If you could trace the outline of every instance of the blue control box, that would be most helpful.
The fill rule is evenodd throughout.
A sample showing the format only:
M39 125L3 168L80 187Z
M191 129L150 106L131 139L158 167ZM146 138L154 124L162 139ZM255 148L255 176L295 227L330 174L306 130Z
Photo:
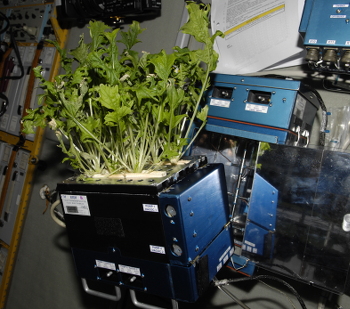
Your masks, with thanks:
M300 146L307 146L312 128L313 122L320 105L318 99L310 88L299 81L282 78L256 77L250 76L242 76L222 74L214 74L212 77L212 87L208 90L207 101L209 108L206 130L213 132L242 137L272 143Z

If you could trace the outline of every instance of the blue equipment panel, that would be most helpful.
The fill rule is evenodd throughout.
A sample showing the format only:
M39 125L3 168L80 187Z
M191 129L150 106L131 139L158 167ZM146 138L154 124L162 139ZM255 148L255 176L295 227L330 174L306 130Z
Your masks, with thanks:
M298 81L275 78L240 76L220 74L215 74L212 78L212 86L208 91L207 102L209 109L206 130L219 133L247 138L255 140L273 143L306 146L308 142L315 116L320 104L318 100L309 88Z
M274 235L276 227L276 222L278 199L278 191L274 187L258 174L256 172L254 179L247 218L247 223L245 229L244 239L242 244L243 254L244 255L244 251L262 256L271 257L274 244Z
M169 244L180 245L182 249L181 256L172 250L171 264L186 265L197 256L218 233L228 221L228 204L226 191L224 190L226 183L223 177L223 173L214 172L208 175L202 173L204 171L197 171L195 182L180 182L161 193L159 198L160 208L165 211L161 211L166 241ZM213 186L221 190L219 191L213 191Z
M304 40L304 45L308 53L305 58L308 63L310 68L319 71L337 72L341 73L349 71L350 61L350 40L348 36L350 29L350 24L349 20L350 14L350 2L342 0L338 1L308 0L305 3L302 19L300 24L299 31Z
M304 40L304 45L315 46L342 47L350 46L350 41L346 33L350 32L350 24L348 20L350 13L349 1L339 1L309 0L305 2L308 3L304 9L304 13L299 31L305 33Z
M270 184L258 174L254 175L253 189L252 194L250 198L249 206L248 219L253 222L257 223L264 228L271 231L275 231L276 217L276 209L278 202L278 193L277 189Z
M242 245L242 252L243 256L249 256L250 254L262 256L265 258L270 258L272 257L274 242L274 238L275 238L274 234L267 230L252 222L247 222L245 229L244 241Z

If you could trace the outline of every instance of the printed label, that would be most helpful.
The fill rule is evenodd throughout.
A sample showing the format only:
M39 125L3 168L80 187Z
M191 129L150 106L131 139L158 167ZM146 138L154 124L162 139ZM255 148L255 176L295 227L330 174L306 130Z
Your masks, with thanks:
M230 251L231 247L230 245L221 256L219 259L219 261L223 260L228 252Z
M158 205L154 204L143 204L143 210L147 212L159 212Z
M0 127L5 130L8 122L9 116L8 114L4 114L1 119Z
M268 111L268 106L264 105L265 106L260 105L252 104L247 103L245 107L245 110L255 112L263 113L267 113Z
M306 99L299 94L298 94L295 105L294 109L293 114L300 119L303 119L305 110L307 103Z
M326 43L329 44L336 44L336 40L327 40Z
M349 7L349 4L333 4L333 7Z
M16 116L12 116L11 120L10 121L9 127L9 131L15 131L16 129L16 127L19 122L19 118Z
M308 43L312 44L316 44L317 43L317 39L309 39Z
M10 158L11 152L11 147L7 147L7 145L4 149L3 156L3 161L8 162Z
M346 15L330 15L330 18L334 18L335 19L340 18L338 19L342 18L346 18Z
M90 216L90 212L88 204L87 197L86 196L76 195L61 195L62 205L63 203L63 208L66 214L76 215L89 216Z
M250 242L246 240L244 241L245 243L246 244L252 247L255 247L255 244Z
M215 106L228 108L230 107L230 103L231 101L224 100L212 99L210 101L210 105Z
M128 266L120 264L118 264L119 271L123 273L134 275L141 276L141 273L139 268Z
M150 252L155 253L161 254L165 254L165 248L160 246L158 246L150 245Z
M98 260L96 260L96 265L97 267L111 270L116 270L116 267L114 263Z
M16 205L19 205L21 200L21 194L18 194L17 197L16 201Z
M43 63L43 64L47 64L48 65L52 63L55 53L55 49L50 47L46 47L45 50L45 56L43 60L42 59Z
M19 168L23 170L25 170L29 161L29 154L25 153L22 153L21 159L19 164Z
M33 61L36 48L34 47L28 47L27 50L27 54L26 54L24 62L27 63L32 63L32 61Z

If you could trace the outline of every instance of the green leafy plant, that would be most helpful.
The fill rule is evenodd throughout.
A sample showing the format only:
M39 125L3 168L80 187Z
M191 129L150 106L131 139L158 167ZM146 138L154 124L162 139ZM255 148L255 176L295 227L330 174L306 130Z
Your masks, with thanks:
M194 123L199 123L200 130L205 124L207 113L207 106L202 107L203 94L209 85L209 73L216 68L218 55L213 48L214 41L217 36L223 36L219 31L212 36L209 31L209 16L210 6L191 2L186 5L190 16L188 22L182 26L181 31L192 36L203 45L203 49L193 50L186 48L175 47L170 55L163 50L156 54L144 52L140 54L131 48L139 41L137 36L144 31L137 22L133 22L127 31L112 29L101 21L90 21L89 26L91 42L86 44L82 35L78 46L69 52L60 48L56 42L51 42L57 49L61 57L61 65L66 74L56 76L52 82L42 78L40 65L34 69L35 74L41 81L41 87L45 92L39 100L39 107L33 110L29 110L23 120L24 133L32 133L37 126L45 127L47 125L56 132L60 147L73 167L86 176L92 176L96 174L107 175L126 172L141 172L154 169L160 162L168 161L175 163L181 158L195 137L190 134ZM125 48L120 52L118 43L124 44Z

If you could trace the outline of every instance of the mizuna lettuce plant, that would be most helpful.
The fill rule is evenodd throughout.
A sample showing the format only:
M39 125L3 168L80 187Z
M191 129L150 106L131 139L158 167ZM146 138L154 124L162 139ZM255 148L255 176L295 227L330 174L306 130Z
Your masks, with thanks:
M197 4L191 2L186 5L190 16L188 22L182 26L181 31L192 36L204 46L200 50L191 50L174 46L172 54L168 54L163 50L156 54L144 52L140 54L131 48L139 42L138 35L144 31L137 22L133 22L127 31L112 29L101 21L90 21L89 26L91 41L86 44L82 35L77 47L69 52L60 48L56 42L51 42L57 49L61 57L61 65L66 73L55 77L53 81L47 81L41 76L41 66L34 68L35 76L41 80L41 87L45 91L39 100L39 107L28 111L23 120L24 133L33 133L35 128L48 126L56 132L60 147L71 165L88 178L98 174L107 176L115 173L152 171L155 167L165 161L176 163L182 156L195 138L192 134L193 123L199 123L200 130L206 123L207 106L202 107L203 94L209 85L209 73L216 68L218 55L213 48L214 41L217 36L223 36L219 31L212 36L209 31L209 5ZM118 46L125 46L121 52Z

